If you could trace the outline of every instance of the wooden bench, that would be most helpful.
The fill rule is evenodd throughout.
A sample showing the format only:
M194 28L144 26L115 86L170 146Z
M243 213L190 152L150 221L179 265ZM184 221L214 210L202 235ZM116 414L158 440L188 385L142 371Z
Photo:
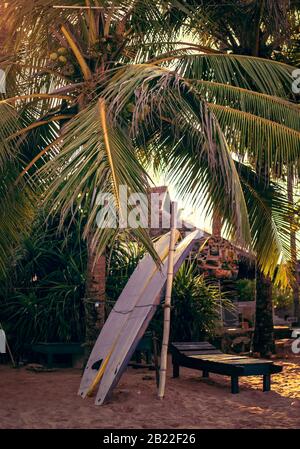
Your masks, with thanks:
M263 375L263 392L270 391L271 387L271 374L282 372L282 367L274 364L273 361L223 353L208 342L173 342L171 346L173 369L173 378L179 377L179 366L200 370L203 372L203 377L208 377L210 372L231 377L231 392L235 394L239 393L239 377L244 376L248 376Z
M53 355L63 354L72 355L72 366L74 365L74 361L76 356L83 354L84 350L81 343L46 343L41 342L30 345L30 348L33 352L45 354L47 357L47 368L53 368Z

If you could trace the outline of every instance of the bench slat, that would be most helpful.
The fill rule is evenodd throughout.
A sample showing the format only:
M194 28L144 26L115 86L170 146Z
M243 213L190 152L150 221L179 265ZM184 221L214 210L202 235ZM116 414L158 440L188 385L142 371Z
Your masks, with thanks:
M199 354L200 358L214 360L225 360L230 362L231 361L240 361L241 363L244 361L249 360L253 361L253 360L257 361L261 363L273 363L273 361L271 360L254 358L246 356L233 355L229 354L225 354L220 351L219 353L209 353ZM194 356L191 353L187 352L187 356ZM197 356L197 354L193 354L196 356Z
M187 343L181 342L183 343L172 343L172 346L179 350L179 351L182 350L188 351L186 350L194 350L198 349L201 350L210 349L215 350L216 348L212 345L210 343L206 342L196 343L198 342L192 343Z
M211 343L207 342L173 342L172 345L177 346L194 346L192 345L201 346L214 346Z
M274 363L271 361L264 362L259 359L253 359L249 358L234 360L230 359L216 358L212 358L200 356L201 357L194 356L189 357L192 358L197 358L207 362L215 362L230 365L240 365L240 366L252 364L255 365L269 365Z
M219 359L231 361L232 360L242 360L249 357L235 355L227 354L225 354L220 351L218 354L212 353L205 353L202 355L206 356L201 358L207 358L215 360L221 360ZM187 354L189 354L188 352ZM197 355L196 353L195 355Z
M212 356L216 355L220 355L224 354L220 351L218 350L197 350L191 350L189 351L180 351L180 354L182 354L186 356L199 355L209 356L212 355Z

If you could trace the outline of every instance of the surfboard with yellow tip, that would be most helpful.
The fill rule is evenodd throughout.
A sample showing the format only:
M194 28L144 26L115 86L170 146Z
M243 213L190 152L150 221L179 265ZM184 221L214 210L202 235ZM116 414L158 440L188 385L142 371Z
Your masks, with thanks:
M163 263L161 270L157 270L147 285L123 326L117 342L104 371L96 398L95 405L101 405L106 401L113 389L117 384L120 378L131 358L140 340L144 334L162 298L162 293L166 283L168 263L166 258ZM203 232L199 230L195 230L183 239L176 247L174 255L174 274L176 273L192 249L196 241L203 238Z
M109 315L103 327L91 353L83 374L78 394L84 398L88 395L91 395L100 381L104 373L112 353L118 344L120 334L130 314L154 275L159 271L158 267L150 255L146 254L141 260L130 278L112 310ZM170 234L169 232L159 239L154 245L156 251L162 262L168 257ZM176 233L176 241L181 236L178 230Z

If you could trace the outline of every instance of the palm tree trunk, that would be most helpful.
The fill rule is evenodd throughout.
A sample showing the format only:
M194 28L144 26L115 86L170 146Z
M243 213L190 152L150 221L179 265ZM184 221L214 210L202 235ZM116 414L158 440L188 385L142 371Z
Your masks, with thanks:
M256 305L256 318L254 338L254 351L259 352L262 357L268 357L273 353L275 348L274 341L273 316L272 289L272 284L271 279L263 274L259 268L257 270L257 283L256 288L257 292Z
M106 255L97 256L91 238L88 238L88 252L87 271L86 290L84 302L85 304L85 344L88 349L92 348L105 322L105 299L106 277Z
M93 242L93 235L89 234L87 241L87 266L85 292L84 304L85 334L85 356L88 357L94 345L105 322L105 304L106 282L106 255L97 256ZM83 96L79 105L79 111L83 110L88 103L87 98Z
M294 276L292 288L293 292L294 311L294 315L297 319L298 323L300 323L299 295L299 287L296 270L297 266L297 255L296 238L296 234L294 226L294 217L293 212L290 217L290 236L291 258L291 268L293 276ZM293 166L289 165L288 168L287 184L288 194L288 199L291 205L295 204L294 203L293 192L293 185L294 173Z
M259 352L262 357L267 357L274 353L275 349L274 335L273 312L272 287L272 280L263 273L259 267L257 267L256 274L256 314L254 338L253 344L255 352ZM264 159L258 168L258 172L264 179L266 187L269 186L270 180L270 173Z
M222 225L222 219L220 214L216 211L213 212L212 225L212 235L215 237L221 237Z

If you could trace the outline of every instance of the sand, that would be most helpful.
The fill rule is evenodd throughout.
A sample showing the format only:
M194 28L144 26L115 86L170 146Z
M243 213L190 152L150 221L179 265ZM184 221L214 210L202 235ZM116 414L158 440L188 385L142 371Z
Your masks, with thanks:
M156 398L155 374L147 370L135 370L129 367L123 376L109 403L101 407L95 406L92 398L83 400L76 395L81 375L80 370L70 369L63 369L50 373L36 373L28 371L24 368L14 369L4 365L0 365L0 428L104 428L108 429L131 428L163 428L167 429L194 428L246 429L261 428L300 428L300 357L292 359L276 361L284 366L284 372L273 376L272 391L265 393L261 392L262 382L261 378L244 378L240 380L241 392L237 395L231 395L229 378L212 374L209 379L202 379L199 372L182 368L180 378L172 379L170 371L167 380L166 397L162 402Z

